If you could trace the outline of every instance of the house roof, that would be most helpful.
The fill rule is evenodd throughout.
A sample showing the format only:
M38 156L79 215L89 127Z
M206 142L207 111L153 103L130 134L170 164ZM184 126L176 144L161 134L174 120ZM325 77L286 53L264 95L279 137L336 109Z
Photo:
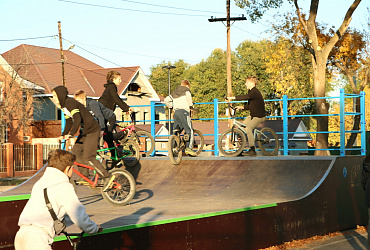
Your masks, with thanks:
M62 75L60 50L49 48L22 44L2 54L3 58L14 68L23 79L27 80L45 89L45 94L50 94L52 89L62 84ZM115 70L121 73L122 77L122 82L118 88L118 93L122 94L125 89L141 67L138 66L134 67L108 68L104 68L70 51L64 50L64 56L65 62L64 66L65 72L65 82L70 94L73 94L77 89L82 89L86 92L87 96L94 97L100 97L104 90L104 85L106 82L106 75L110 70Z
M62 84L61 60L60 51L56 49L35 46L22 44L2 54L4 58L19 74L23 78L45 88L45 93L51 93L51 90L55 87ZM93 69L102 68L102 67L70 51L64 51L65 65L64 63L66 84L70 94L79 89L84 89L89 96L94 93L87 85L82 75L79 70L84 69Z
M120 96L124 91L128 85L137 73L140 67L138 66L134 66L136 67L113 68L89 69L80 69L81 73L85 78L88 83L95 91L95 95L100 97L102 94L105 88L104 89L104 85L106 82L106 76L108 72L113 70L118 72L121 73L122 82L117 88L117 92L118 92Z

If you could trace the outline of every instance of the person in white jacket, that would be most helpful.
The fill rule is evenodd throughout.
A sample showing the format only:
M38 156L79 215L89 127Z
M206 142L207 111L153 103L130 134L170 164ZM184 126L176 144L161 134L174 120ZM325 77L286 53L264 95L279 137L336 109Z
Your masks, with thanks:
M62 221L67 213L73 223L77 225L80 229L89 234L92 234L103 231L95 222L91 221L89 217L86 213L85 207L80 202L76 194L73 186L69 181L73 172L73 164L76 159L76 155L64 150L58 149L50 152L48 156L48 164L43 175L35 184L32 189L30 198L23 210L20 216L18 224L20 228L17 233L15 239L15 249L19 250L36 249L52 249L51 247L55 233L53 218L47 208L44 196L44 189L47 188L47 194L53 209L58 219Z
M175 113L174 114L174 129L175 127L174 134L178 129L180 133L184 128L185 134L189 134L189 141L186 142L186 146L185 153L191 156L196 156L196 153L192 149L194 141L194 135L193 128L190 115L190 110L193 106L192 98L190 90L190 84L188 80L183 80L180 86L177 87L173 93L165 98L165 103L168 108L173 108Z

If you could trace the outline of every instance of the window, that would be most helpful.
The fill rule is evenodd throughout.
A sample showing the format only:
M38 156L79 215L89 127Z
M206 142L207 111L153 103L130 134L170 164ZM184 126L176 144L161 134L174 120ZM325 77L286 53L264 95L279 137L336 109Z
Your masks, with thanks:
M141 86L137 83L131 83L129 86L128 91L141 92Z

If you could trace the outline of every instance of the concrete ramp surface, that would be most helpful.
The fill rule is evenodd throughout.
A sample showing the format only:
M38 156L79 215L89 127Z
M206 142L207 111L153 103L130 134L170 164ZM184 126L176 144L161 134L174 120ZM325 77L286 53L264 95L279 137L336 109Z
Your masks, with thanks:
M104 236L108 239L119 234L121 238L112 249L130 241L131 247L161 249L165 245L180 247L191 243L193 249L251 249L278 244L291 239L310 236L317 226L322 228L317 234L330 232L333 228L348 227L366 222L366 214L360 182L362 157L275 157L235 158L213 157L211 158L185 158L179 166L172 165L168 158L145 158L136 166L128 169L137 180L137 193L130 205L122 207L109 205L100 195L100 190L95 190L85 186L77 186L77 192L92 219L106 229ZM27 197L31 190L32 185L42 173L38 174L26 184L0 194L0 207L24 206L25 201L17 201L17 197ZM11 214L13 224L17 222L21 208ZM0 241L0 246L9 244L9 239L14 232L7 232L8 238ZM62 249L64 242L56 242L53 249ZM350 220L339 217L348 212L352 213ZM90 244L98 246L93 237L88 237ZM79 231L75 226L70 226L69 231ZM210 243L216 238L218 243ZM144 231L145 237L139 237ZM103 249L110 249L105 244ZM234 229L240 231L235 235ZM172 232L178 232L175 237ZM164 236L159 233L167 232ZM120 241L126 239L125 243Z

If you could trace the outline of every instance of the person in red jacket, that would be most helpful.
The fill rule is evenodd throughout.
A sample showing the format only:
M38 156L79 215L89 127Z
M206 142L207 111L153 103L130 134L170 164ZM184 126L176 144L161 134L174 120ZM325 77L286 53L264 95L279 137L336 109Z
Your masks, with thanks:
M264 100L260 91L256 87L258 81L255 76L251 76L246 79L245 85L248 90L247 95L241 95L233 97L227 97L227 101L232 100L240 101L243 100L249 100L244 106L236 106L237 110L250 110L250 116L247 117L244 122L247 126L244 129L247 135L250 149L246 154L248 156L256 156L255 147L254 137L252 132L258 125L266 120L266 114Z
M64 113L66 120L65 128L60 137L58 137L58 141L67 140L74 136L80 126L80 133L72 149L72 153L76 155L77 159L77 162L87 165L92 166L103 179L110 178L105 181L106 185L104 191L108 190L111 186L114 180L115 176L110 174L100 162L96 158L99 137L100 135L100 126L93 116L83 105L74 99L68 96L68 91L66 87L62 86L58 86L52 90L53 100L57 107L61 108ZM88 169L84 168L81 168L81 173L88 177Z

